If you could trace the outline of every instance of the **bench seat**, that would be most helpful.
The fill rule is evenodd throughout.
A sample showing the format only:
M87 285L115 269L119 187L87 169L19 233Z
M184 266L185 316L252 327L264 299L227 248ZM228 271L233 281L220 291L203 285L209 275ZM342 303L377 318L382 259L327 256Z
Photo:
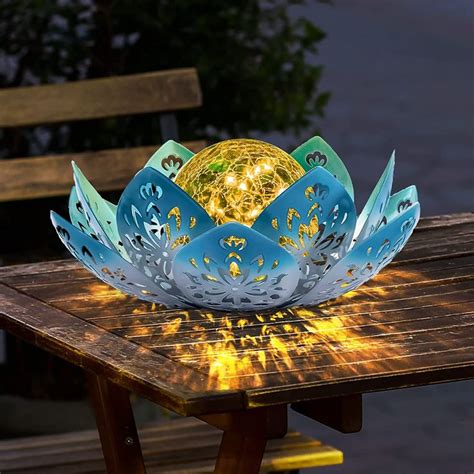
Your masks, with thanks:
M96 429L56 435L45 435L0 441L0 473L7 474L104 474L105 468L99 438ZM148 474L159 473L198 473L212 472L217 454L222 432L194 418L185 418L143 426L139 431L140 438ZM343 455L341 451L292 430L284 438L269 441L262 464L261 472L271 472L294 471L304 468L333 465L342 463Z

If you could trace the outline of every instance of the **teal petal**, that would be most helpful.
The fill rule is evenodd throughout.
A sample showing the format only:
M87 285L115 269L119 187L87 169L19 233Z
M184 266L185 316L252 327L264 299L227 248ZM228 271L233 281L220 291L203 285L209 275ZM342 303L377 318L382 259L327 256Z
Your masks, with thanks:
M191 159L194 155L194 153L180 144L172 140L169 140L164 144L154 153L145 166L146 167L150 167L160 172L170 179L174 179L185 163Z
M59 237L71 254L84 265L87 269L104 282L125 293L145 300L162 304L171 307L188 307L187 302L169 293L166 287L158 286L131 264L125 260L113 249L107 247L95 239L85 234L54 212L51 212L51 219Z
M84 215L89 226L94 232L99 241L108 247L114 249L119 252L122 257L128 260L130 260L122 244L117 227L116 218L116 206L102 198L85 176L76 164L72 162L74 177L76 195L83 209Z
M94 230L89 223L87 217L80 201L77 194L76 188L77 187L73 186L70 193L68 204L69 213L70 219L72 224L84 233L88 235L97 240L99 240Z
M294 255L298 262L301 272L300 279L293 298L298 298L317 283L326 269L332 266L345 255L352 241L356 218L354 202L343 185L331 174L320 166L307 173L275 199L258 217L252 227Z
M321 137L317 136L307 141L295 149L290 155L296 159L306 172L307 171L317 166L321 166L327 170L343 184L351 198L354 200L354 188L348 171L343 162L332 148L321 138Z
M390 222L407 209L418 202L418 196L416 186L412 185L396 193L390 197L384 212L382 223L384 225Z
M175 284L172 273L172 261L178 251L195 238L215 225L204 209L178 186L161 173L150 167L144 167L129 183L121 196L117 210L117 223L122 242L129 256L136 267L156 283L165 282L170 291L178 295L180 291Z

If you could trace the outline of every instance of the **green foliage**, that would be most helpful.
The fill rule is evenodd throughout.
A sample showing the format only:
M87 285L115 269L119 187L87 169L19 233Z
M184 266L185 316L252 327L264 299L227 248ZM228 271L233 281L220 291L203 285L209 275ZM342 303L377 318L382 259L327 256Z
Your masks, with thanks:
M302 4L305 0L235 0L227 3L217 0L95 0L0 0L0 87L63 81L192 66L197 67L202 85L204 106L200 109L181 113L179 118L181 138L241 136L257 131L276 131L297 133L308 126L310 117L322 114L329 95L317 90L322 68L309 63L309 57L316 55L318 43L324 38L324 32L308 21L290 14L293 5ZM157 117L146 116L75 124L33 131L5 133L3 154L21 154L90 149L143 144L155 144L160 141Z

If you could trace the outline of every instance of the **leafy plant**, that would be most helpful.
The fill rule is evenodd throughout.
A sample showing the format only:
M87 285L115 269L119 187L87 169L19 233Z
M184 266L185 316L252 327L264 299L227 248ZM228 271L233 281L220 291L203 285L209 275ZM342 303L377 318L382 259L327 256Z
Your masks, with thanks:
M317 47L325 34L308 20L293 16L291 8L305 0L236 0L229 2L214 0L95 0L0 0L0 87L74 80L190 66L197 66L203 91L203 108L180 113L179 121L181 138L241 136L257 131L277 131L297 134L309 125L311 116L322 115L329 94L318 91L322 67L311 64L308 58L317 54ZM160 143L158 117L148 116L87 122L29 130L6 130L0 146L0 155L8 156Z

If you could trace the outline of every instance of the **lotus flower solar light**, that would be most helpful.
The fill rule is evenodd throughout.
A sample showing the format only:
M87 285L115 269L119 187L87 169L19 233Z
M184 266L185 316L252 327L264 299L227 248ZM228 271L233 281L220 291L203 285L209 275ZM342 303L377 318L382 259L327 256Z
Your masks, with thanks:
M356 215L353 186L348 171L336 153L319 137L314 137L289 154L274 146L257 140L239 139L220 142L195 154L172 140L164 144L128 184L116 206L102 198L73 163L75 185L72 189L69 202L70 223L53 212L52 221L62 242L81 263L103 281L128 294L173 308L204 307L222 310L260 310L276 307L315 305L353 290L378 273L404 246L419 219L420 210L414 185L390 196L395 161L392 157L360 215Z

